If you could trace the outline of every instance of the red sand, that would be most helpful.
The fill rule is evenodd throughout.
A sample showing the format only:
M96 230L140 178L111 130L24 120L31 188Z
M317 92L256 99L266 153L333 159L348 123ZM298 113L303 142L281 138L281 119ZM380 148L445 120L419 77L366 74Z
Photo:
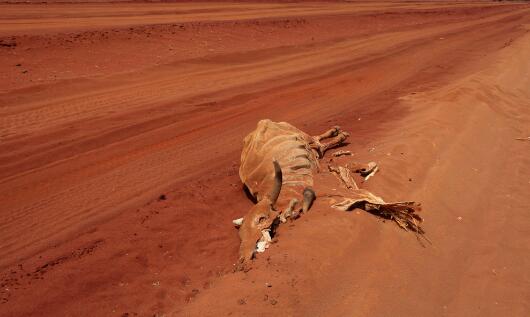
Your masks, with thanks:
M148 316L157 315L208 316L404 316L527 316L530 312L530 177L530 143L515 138L530 136L530 5L478 2L370 3L186 3L0 4L0 316ZM348 147L359 162L377 161L382 171L364 185L387 200L413 199L424 203L425 228L433 246L421 247L413 236L366 213L341 213L319 203L304 218L280 228L279 241L258 258L250 273L231 273L240 240L230 221L245 214L251 204L242 191L237 172L242 139L261 118L287 121L314 135L336 124L353 133Z

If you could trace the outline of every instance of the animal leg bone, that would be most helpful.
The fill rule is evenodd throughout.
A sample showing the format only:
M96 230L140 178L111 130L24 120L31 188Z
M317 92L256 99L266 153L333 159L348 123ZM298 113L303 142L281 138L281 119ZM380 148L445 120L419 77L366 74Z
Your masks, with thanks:
M290 202L287 208L281 213L280 217L280 221L284 224L287 220L287 218L292 217L296 206L298 204L298 200L295 198L293 198Z
M350 136L349 133L341 131L337 135L330 139L330 141L321 145L319 149L320 158L321 157L323 157L325 153L328 149L334 148L340 145Z
M336 136L341 131L339 126L335 126L333 127L324 133L320 135L312 137L318 142L322 141L321 140Z
M322 140L330 138L335 137L339 134L342 133L339 126L334 126L332 128L320 135L312 137L313 141L310 144L311 149L315 152L317 158L322 158L324 153L322 150L325 146L321 143Z

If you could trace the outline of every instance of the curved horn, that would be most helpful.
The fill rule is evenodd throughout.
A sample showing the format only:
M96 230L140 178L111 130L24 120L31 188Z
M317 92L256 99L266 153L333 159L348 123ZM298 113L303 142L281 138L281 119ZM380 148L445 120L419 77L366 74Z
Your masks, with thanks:
M272 205L275 205L280 193L282 185L282 171L280 166L277 160L273 159L274 171L275 171L274 180L274 184L270 194L270 199L272 203Z
M304 213L308 211L316 197L316 195L313 189L309 187L306 187L303 192L303 202L302 209Z

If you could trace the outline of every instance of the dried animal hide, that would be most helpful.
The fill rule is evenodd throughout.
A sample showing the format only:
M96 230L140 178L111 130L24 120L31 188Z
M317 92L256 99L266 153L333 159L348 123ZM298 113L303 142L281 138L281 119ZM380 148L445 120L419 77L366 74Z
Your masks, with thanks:
M339 146L345 141L349 134L335 127L318 136L311 136L285 122L276 123L269 120L261 120L254 131L244 139L239 175L249 193L257 202L243 218L233 221L239 228L239 234L241 239L239 269L246 268L256 251L263 252L271 241L270 234L274 232L274 227L290 218L295 219L302 212L307 212L316 196L313 190L314 176L320 172L319 160L324 156L326 150ZM349 164L345 166L328 166L329 171L337 176L349 191L344 196L332 198L332 207L342 210L350 210L354 208L360 208L382 217L393 220L402 228L420 234L424 233L420 225L422 218L415 213L420 210L419 205L413 202L386 203L383 199L363 189L359 189L352 176L353 173L360 173L367 180L379 170L377 164L371 162L367 165L363 166Z
M329 165L328 170L336 176L351 193L346 197L339 198L339 202L334 203L331 207L342 210L347 211L357 208L359 208L395 222L403 229L409 231L409 230L419 234L425 234L420 225L424 220L416 213L421 211L421 205L412 201L397 202L387 203L381 198L366 190L359 188L351 174L352 172L361 174L366 179L376 171L378 167L374 162L370 162L366 167L360 168L354 164L347 164L346 167Z
M289 124L284 122L275 123L269 120L261 120L256 129L245 138L241 158L241 163L239 174L249 193L259 201L271 190L273 174L271 161L276 160L281 167L283 180L282 187L277 207L281 209L287 207L294 197L302 202L304 189L313 186L313 174L317 172L319 168L317 153L310 148L314 141L312 137Z

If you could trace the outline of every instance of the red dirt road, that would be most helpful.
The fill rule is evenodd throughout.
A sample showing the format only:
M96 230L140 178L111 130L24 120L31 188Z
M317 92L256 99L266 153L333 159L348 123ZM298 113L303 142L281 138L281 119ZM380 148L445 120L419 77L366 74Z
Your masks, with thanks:
M0 4L0 316L151 316L155 315L208 316L393 316L527 316L530 312L530 142L515 139L530 136L530 8L529 4L376 2L372 3L231 3ZM242 139L263 118L289 122L314 135L336 124L353 133L348 148L358 162L377 161L382 170L364 186L387 200L413 199L424 203L425 228L432 245L422 248L413 236L366 213L340 213L317 202L309 214L279 230L279 241L257 259L254 268L246 273L230 273L237 256L239 238L230 221L243 215L251 205L242 190L237 172Z

